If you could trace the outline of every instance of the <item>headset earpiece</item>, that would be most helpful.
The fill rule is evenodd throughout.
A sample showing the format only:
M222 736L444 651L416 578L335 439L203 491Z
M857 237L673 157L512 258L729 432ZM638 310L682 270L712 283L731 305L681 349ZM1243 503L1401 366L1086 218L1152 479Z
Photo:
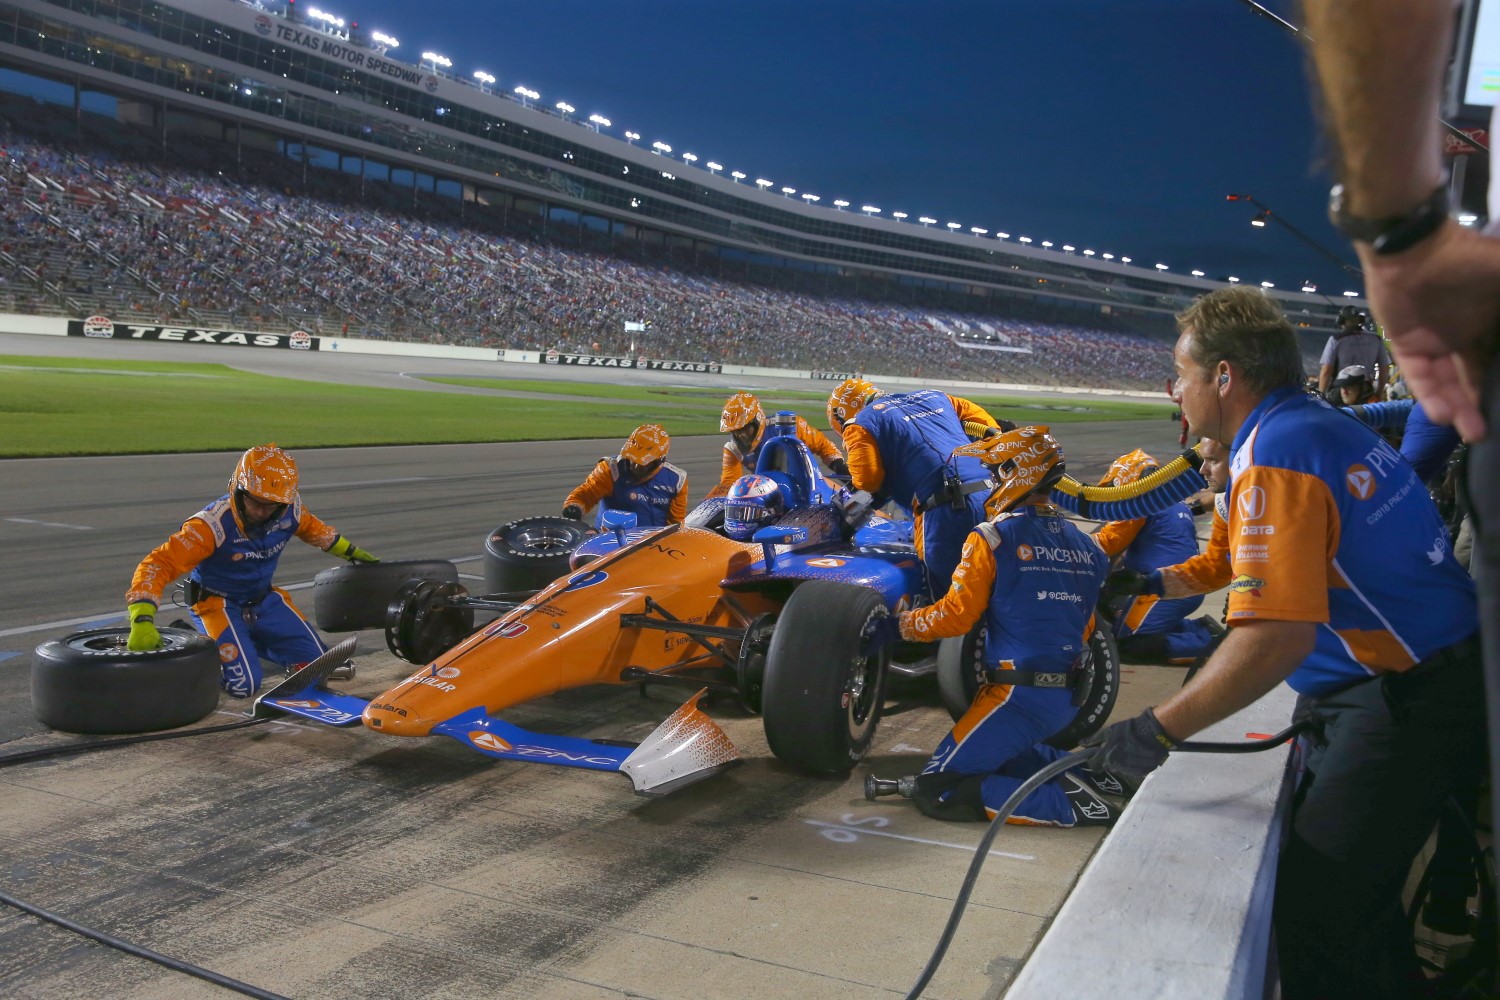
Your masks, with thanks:
M1226 373L1220 375L1218 379L1218 387L1225 387L1229 382L1230 376Z

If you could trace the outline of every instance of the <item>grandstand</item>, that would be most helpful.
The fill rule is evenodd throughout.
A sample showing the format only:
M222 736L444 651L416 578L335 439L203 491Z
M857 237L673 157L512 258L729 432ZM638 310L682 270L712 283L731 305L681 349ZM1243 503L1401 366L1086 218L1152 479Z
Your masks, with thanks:
M1060 385L1158 387L1169 370L1170 315L1214 283L1106 261L797 203L674 161L437 71L403 65L340 29L304 24L279 2L265 6L222 0L21 0L0 3L0 65L72 88L71 107L12 97L2 106L8 125L0 304L17 310L232 328L295 329L468 345L645 354L776 367L837 369ZM1308 296L1282 295L1283 305L1313 333L1331 330L1336 304ZM105 95L115 110L107 117L82 110L88 95Z

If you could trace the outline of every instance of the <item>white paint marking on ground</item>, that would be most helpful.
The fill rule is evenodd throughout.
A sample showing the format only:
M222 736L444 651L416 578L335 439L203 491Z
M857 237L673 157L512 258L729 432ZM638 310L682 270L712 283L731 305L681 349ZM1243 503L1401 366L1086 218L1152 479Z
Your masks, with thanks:
M889 752L894 753L930 753L926 749L901 742L891 747Z
M23 518L13 517L7 517L3 520L10 522L56 528L61 528L73 530L95 530L94 527L53 522Z
M961 850L972 854L977 845L960 844L896 834L862 825L848 825L808 819L807 824L824 828L820 835L835 842L852 842L860 836L880 836L906 841ZM869 817L859 821L846 813L844 824L863 824L869 822L882 827L888 821L883 817ZM1028 861L1036 860L1034 856L991 850L989 855Z
M486 578L480 575L466 574L459 574L460 579L483 581Z
M124 621L126 616L122 614L101 613L90 616L51 621L32 625L0 630L0 637L39 632L80 625L95 625L103 627ZM288 591L304 590L314 586L313 580L290 584L276 584L281 589ZM471 562L482 559L483 555L474 555L448 560L456 564ZM469 577L473 579L482 579L482 577Z

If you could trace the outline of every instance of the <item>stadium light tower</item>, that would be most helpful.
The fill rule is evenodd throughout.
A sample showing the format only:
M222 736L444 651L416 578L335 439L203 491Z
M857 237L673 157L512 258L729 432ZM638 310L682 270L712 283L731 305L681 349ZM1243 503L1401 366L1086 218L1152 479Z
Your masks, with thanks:
M1010 239L1010 234L1005 232L997 231L995 234L995 238L1000 239Z
M1317 286L1310 280L1304 280L1300 289L1305 293L1317 293Z
M539 100L541 95L537 92L528 88L523 85L519 85L514 88L513 92L518 95L524 107L530 107L530 101L535 100Z
M1071 253L1075 251L1075 246L1065 244L1062 246L1062 250L1067 253Z
M891 214L892 218L901 221L909 217L907 212L902 211L893 211Z
M1048 240L1044 240L1039 244L1045 248L1051 248L1054 244Z
M451 68L453 64L452 60L447 57L437 53L429 51L426 51L421 54L421 61L424 63L431 63L434 73L441 73L442 69Z
M635 141L642 139L639 133L627 130L624 134L628 144L633 145Z
M716 174L724 169L722 165L711 160L706 163L706 167L711 173Z
M1228 283L1233 284L1239 283L1242 280L1236 276L1228 276L1226 279Z
M669 154L673 151L670 145L660 141L654 141L651 147L657 155Z
M880 214L882 210L878 207L867 204L861 207L860 211L868 216Z
M602 128L611 127L612 123L608 118L598 114L590 114L588 121L596 133Z
M694 163L700 158L690 152L685 152L680 156L685 163L692 164Z
M378 50L381 54L390 49L398 48L400 44L396 38L378 30L372 32L371 38L378 48Z
M816 203L820 201L821 197L814 194L804 193L801 197L810 204Z
M962 228L962 224L957 222L950 222L944 225L951 232L956 232Z
M490 87L497 82L495 77L487 72L480 70L475 70L472 75L479 83L479 89L485 93L490 93Z
M1259 210L1251 220L1251 225L1264 229L1270 221L1274 220L1302 242L1336 264L1345 271L1362 276L1362 270L1348 263L1328 248L1320 243L1252 196L1241 194L1227 194L1224 200L1235 202L1246 202Z
M1359 297L1359 293L1355 291L1346 290L1341 294L1345 297L1355 298Z
M562 117L567 120L569 115L575 112L576 108L570 104L564 101L557 101L554 107L560 112Z
M978 227L971 227L970 232L978 236L983 236L988 234L988 230Z
M1083 249L1083 255L1091 257L1096 255L1095 251L1091 249Z
M734 183L738 184L742 180L746 179L748 175L743 172L735 170L737 171L732 171L730 175Z
M764 191L773 186L773 182L763 178L761 179L756 179L754 183L759 188Z
M850 202L842 199L835 199L833 204L837 211L841 211L850 206Z
M330 13L323 11L318 8L308 8L307 15L309 19L322 23L334 28L343 28L346 24L345 20Z
M1205 272L1197 269L1193 269L1190 273L1195 277L1200 277L1200 278L1205 276Z
M1034 240L1028 236L1020 236L1018 239L1019 242L1023 244L1031 244Z
M1168 270L1168 266L1162 263L1158 263L1154 265L1156 269L1160 271L1164 271Z
M926 216L919 217L919 222L925 227L927 227L936 224L937 220L934 218Z
M1125 256L1121 256L1119 259L1122 264L1129 264L1132 262L1132 258Z
M1275 287L1275 285L1268 281L1262 281L1260 284L1262 288L1271 289Z

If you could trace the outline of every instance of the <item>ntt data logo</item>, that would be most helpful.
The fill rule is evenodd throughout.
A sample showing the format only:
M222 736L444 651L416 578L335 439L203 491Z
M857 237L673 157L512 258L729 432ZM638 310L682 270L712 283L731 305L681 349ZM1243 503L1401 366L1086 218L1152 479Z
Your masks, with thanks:
M1260 519L1265 514L1266 504L1265 490L1259 486L1251 486L1238 496L1237 505L1243 518L1251 521Z
M1349 491L1356 499L1366 500L1373 496L1376 486L1375 474L1364 464L1355 463L1346 470L1346 483Z

